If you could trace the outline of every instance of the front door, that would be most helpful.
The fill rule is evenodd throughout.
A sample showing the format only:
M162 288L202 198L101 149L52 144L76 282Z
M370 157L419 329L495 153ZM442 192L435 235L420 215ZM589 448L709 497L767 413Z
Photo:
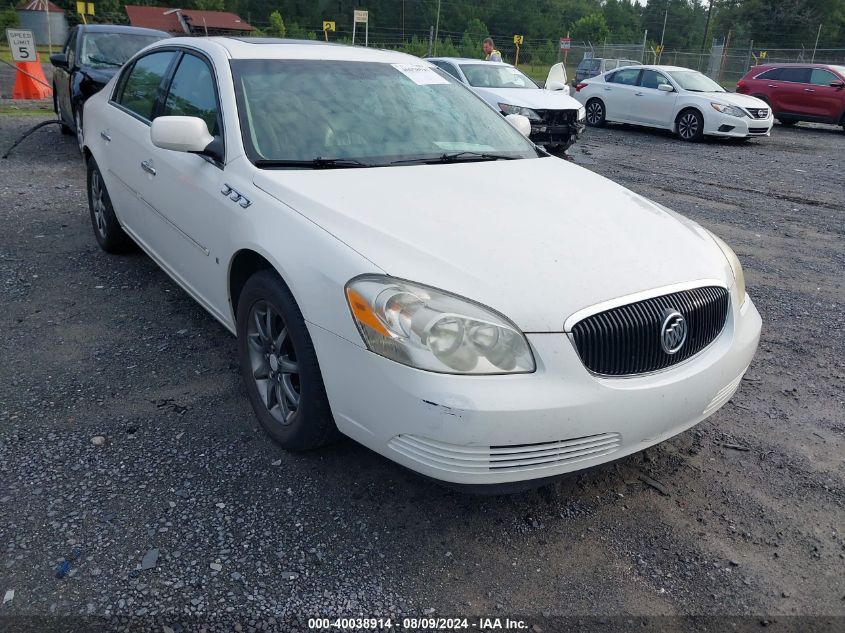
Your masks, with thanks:
M55 98L57 106L57 112L63 121L69 125L74 124L73 113L71 103L71 79L73 71L77 64L76 46L78 34L78 28L74 28L71 32L62 51L67 61L67 69L54 67L54 74Z
M634 92L634 96L631 101L630 118L631 122L646 125L671 129L673 122L673 115L678 92L673 91L664 91L659 89L660 85L673 86L668 78L657 70L645 69L642 73L639 82L639 89Z

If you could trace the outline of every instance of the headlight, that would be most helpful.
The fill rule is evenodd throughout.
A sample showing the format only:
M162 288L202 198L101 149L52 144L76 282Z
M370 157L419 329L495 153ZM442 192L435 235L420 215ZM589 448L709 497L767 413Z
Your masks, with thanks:
M715 103L711 103L711 107L721 113L732 116L737 117L743 117L747 115L741 108L734 106L717 103L713 102Z
M740 306L746 301L746 292L744 274L741 263L735 253L727 243L713 233L708 231L711 236L722 251L731 266L737 290L737 295L740 300Z
M352 279L346 286L346 295L351 311L364 342L371 351L400 363L428 371L457 374L498 374L534 372L535 363L526 339L514 324L492 310L469 300L429 287L379 275L368 275Z
M538 122L542 120L538 113L532 109L525 107L500 103L499 104L499 108L505 115L516 114L526 116L529 120Z
M582 106L578 110L578 112L577 117L579 121L582 121L586 119L586 108Z

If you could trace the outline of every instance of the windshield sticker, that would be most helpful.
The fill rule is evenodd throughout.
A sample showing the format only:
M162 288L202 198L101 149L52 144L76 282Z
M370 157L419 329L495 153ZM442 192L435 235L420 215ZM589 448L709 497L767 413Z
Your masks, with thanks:
M448 80L440 75L430 66L419 64L392 64L393 67L419 85L448 84Z

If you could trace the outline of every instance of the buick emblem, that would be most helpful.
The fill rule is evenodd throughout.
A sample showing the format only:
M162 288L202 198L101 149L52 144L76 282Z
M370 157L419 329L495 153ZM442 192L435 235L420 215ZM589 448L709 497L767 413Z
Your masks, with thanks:
M668 354L672 355L678 352L683 346L687 338L688 330L688 325L683 315L676 310L672 309L667 309L664 315L660 331L660 340L662 349Z

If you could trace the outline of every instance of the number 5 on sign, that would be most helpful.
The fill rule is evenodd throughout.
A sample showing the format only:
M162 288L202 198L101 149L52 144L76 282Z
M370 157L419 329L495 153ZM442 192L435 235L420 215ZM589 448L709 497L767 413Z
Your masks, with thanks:
M12 57L14 61L30 62L36 60L36 50L35 43L32 31L16 29L6 29L6 35L11 51Z

